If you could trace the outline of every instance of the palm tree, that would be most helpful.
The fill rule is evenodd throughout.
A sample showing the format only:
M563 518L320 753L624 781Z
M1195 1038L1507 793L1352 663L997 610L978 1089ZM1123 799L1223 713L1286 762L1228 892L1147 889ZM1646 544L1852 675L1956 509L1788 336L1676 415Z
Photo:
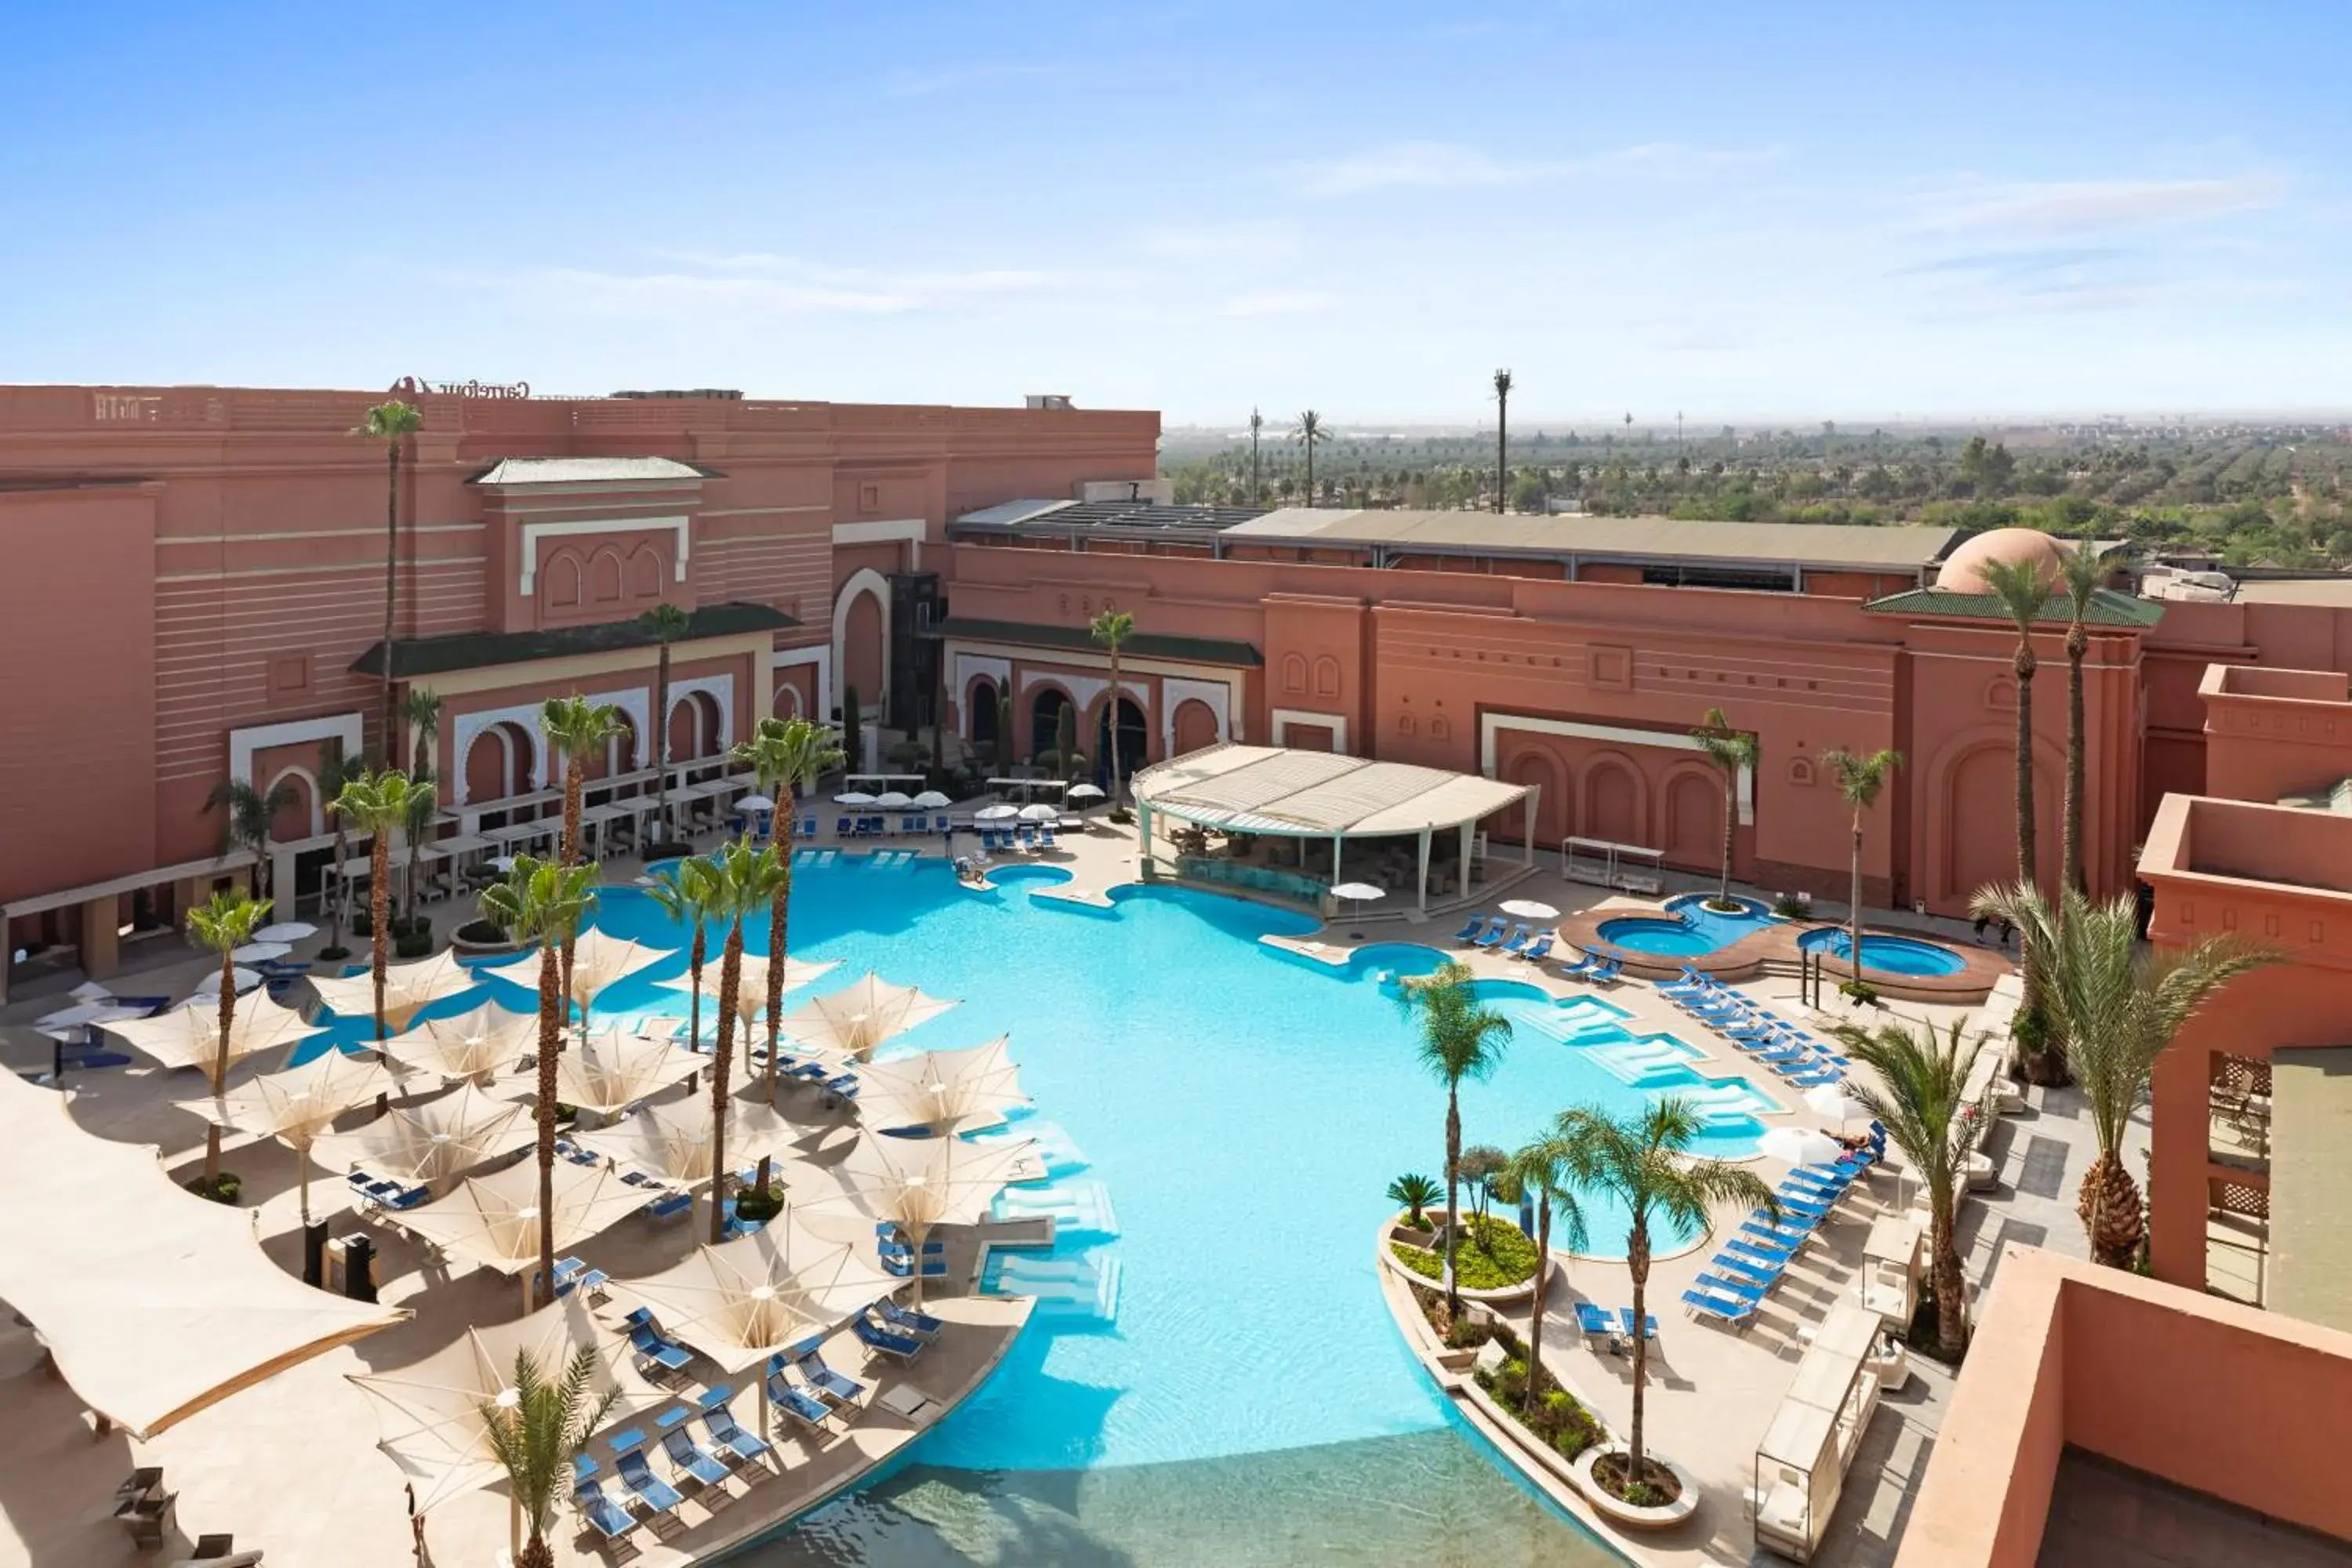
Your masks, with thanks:
M341 878L340 868L347 856L347 823L344 816L331 807L347 785L367 776L368 769L362 756L344 753L336 741L321 745L317 772L317 785L320 798L328 803L327 815L332 819L334 831L334 869L331 874L331 891L327 900L330 922L330 942L321 952L321 957L344 957L341 939L348 885Z
M372 963L377 1042L387 1039L384 1002L391 919L390 854L392 837L406 825L414 784L405 774L387 767L352 781L341 792L329 808L355 826L372 835L371 863Z
M665 837L675 837L675 828L668 813L667 800L670 777L669 720L671 647L689 630L690 618L687 612L665 601L640 615L637 625L657 639L656 705L652 722L656 731L652 749L656 767L657 814Z
M1106 648L1108 658L1108 689L1106 700L1113 807L1121 805L1123 786L1120 761L1118 706L1121 699L1121 649L1135 631L1132 615L1108 607L1092 620L1088 628L1093 640Z
M2014 786L2019 883L2040 887L2032 752L2032 686L2038 664L2032 642L2033 625L2046 606L2052 591L2046 563L2039 560L1988 563L1981 571L1985 584L2016 629L2018 640L2011 661L2015 690ZM2018 1048L2018 1065L2029 1080L2047 1084L2061 1082L2065 1074L2042 1000L2042 980L2032 952L2021 949L2020 964L2023 994L2012 1031Z
M787 940L795 793L812 789L821 776L846 761L835 731L796 715L789 720L763 719L755 728L751 739L734 749L734 758L750 765L761 785L777 804L772 815L779 873L771 901L767 978L767 1047L766 1087L772 1106L775 1098L781 1008L788 948ZM760 1184L764 1190L766 1171L763 1160Z
M2067 550L2060 561L2060 584L2068 604L2068 624L2064 645L2069 666L2067 750L2062 833L2061 874L2066 887L2087 893L2083 845L2085 756L2084 666L2088 645L2086 619L2104 575L2099 559L2086 542Z
M529 1523L529 1538L515 1559L519 1568L553 1568L555 1559L546 1539L560 1500L574 1485L574 1462L621 1395L615 1385L595 1395L599 1359L593 1347L583 1346L573 1354L560 1381L549 1382L527 1349L516 1351L511 1401L486 1401L478 1407L488 1448L506 1471L517 1513Z
M1538 1137L1510 1154L1502 1173L1537 1201L1537 1263L1528 1355L1525 1411L1531 1418L1541 1404L1543 1375L1540 1353L1549 1274L1549 1242L1557 1214L1570 1251L1580 1251L1587 1244L1587 1226L1575 1188L1568 1174L1568 1145L1559 1135Z
M205 1070L211 1092L217 1100L225 1091L236 997L234 951L248 942L269 911L271 901L241 892L215 891L205 905L189 910L187 931L194 942L218 953L221 964L217 1019L218 1040L215 1059ZM220 1174L221 1127L216 1121L208 1124L203 1189L205 1196L215 1196Z
M429 688L414 688L407 694L402 707L404 727L414 738L408 767L412 777L420 779L429 776L436 767L437 743L444 705L443 697Z
M383 443L386 454L387 500L387 542L382 648L383 704L382 712L383 755L388 764L394 758L396 719L394 645L399 531L399 462L403 443L422 428L423 416L415 406L397 400L369 407L362 425L352 433Z
M1738 812L1738 784L1743 773L1752 773L1759 756L1759 743L1755 734L1734 730L1723 710L1711 707L1704 716L1701 727L1690 732L1712 762L1724 773L1726 791L1722 847L1722 868L1717 906L1727 910L1735 909L1728 889L1731 879Z
M2183 949L2143 950L2137 938L2137 901L2128 895L2095 903L2069 888L2056 908L2038 889L2021 884L1980 891L1975 909L2013 921L2021 935L2021 952L2044 977L2044 1001L2088 1110L2100 1151L2079 1188L2078 1209L2095 1262L2129 1268L2144 1235L2145 1219L2138 1189L2119 1152L2125 1131L2148 1093L2153 1066L2190 1018L2218 992L2243 973L2282 960L2279 952L2223 932Z
M1329 439L1319 414L1311 408L1301 413L1293 426L1291 439L1304 447L1306 458L1306 501L1310 508L1314 503L1314 458L1316 446Z
M739 842L722 851L716 878L717 898L714 912L729 921L729 932L722 951L717 1036L711 1068L712 1142L713 1166L711 1245L719 1245L724 1238L728 1172L725 1161L724 1132L732 1067L733 1030L739 1001L745 915L768 904L788 882L772 846L757 850Z
M1404 1205L1408 1209L1411 1226L1416 1231L1426 1226L1425 1210L1442 1194L1442 1189L1426 1175L1410 1172L1394 1179L1387 1187L1386 1195L1391 1202Z
M428 773L412 774L403 825L407 841L407 853L404 876L406 918L413 922L417 919L415 879L418 863L439 809L437 790Z
M225 857L237 847L248 847L257 858L248 880L256 897L275 890L269 887L269 845L275 818L299 797L290 780L282 778L264 794L246 780L224 779L208 793L203 810L223 812L220 854Z
M691 931L689 955L689 1038L698 1050L700 1040L699 1019L702 977L707 957L707 922L716 911L719 890L711 860L691 855L649 879L647 894L663 910Z
M1264 421L1258 409L1254 406L1249 421L1251 442L1251 483L1250 502L1255 505L1262 500L1263 489L1260 474L1260 438Z
M1678 1232L1697 1232L1708 1226L1710 1210L1719 1206L1760 1206L1777 1221L1780 1209L1771 1188L1751 1171L1719 1160L1690 1157L1685 1152L1701 1131L1697 1116L1688 1100L1671 1095L1652 1103L1640 1115L1621 1121L1595 1109L1577 1108L1561 1113L1557 1121L1563 1166L1578 1188L1589 1194L1612 1194L1628 1211L1628 1260L1635 1325L1646 1322L1646 1286L1651 1262L1650 1226L1654 1217ZM1624 1485L1645 1483L1644 1415L1647 1335L1633 1334L1632 1403Z
M1842 798L1851 810L1851 899L1849 919L1850 954L1854 984L1863 983L1863 861L1865 816L1874 807L1890 776L1905 764L1900 752L1885 748L1864 758L1839 748L1824 752L1822 760L1835 780Z
M1507 403L1513 385L1512 373L1507 368L1497 368L1492 377L1498 410L1496 490L1494 510L1499 515L1507 510Z
M551 748L563 759L564 794L561 859L567 867L580 861L580 835L586 763L627 729L621 710L614 704L592 704L577 695L547 699L543 703L538 723Z
M1874 1030L1849 1024L1837 1025L1833 1031L1853 1059L1871 1068L1876 1083L1850 1079L1849 1090L1876 1119L1926 1192L1930 1209L1931 1281L1937 1309L1939 1350L1948 1360L1958 1360L1968 1337L1960 1258L1952 1219L1972 1140L1964 1088L1984 1038L1964 1039L1962 1021L1955 1018L1940 1038L1932 1026L1886 1022Z
M531 1300L538 1304L551 1299L554 1263L552 1166L554 1162L558 1095L556 1065L563 1026L570 1015L557 952L595 906L595 869L592 867L569 867L519 855L506 879L485 888L478 900L481 915L502 928L518 944L536 940L541 943L536 1104L541 1258Z
M1405 979L1400 985L1400 1004L1407 1018L1417 1027L1419 1060L1445 1086L1447 1100L1444 1169L1447 1205L1444 1275L1449 1318L1457 1318L1461 1311L1455 1268L1460 1225L1461 1127L1458 1102L1458 1088L1463 1079L1482 1080L1499 1066L1511 1029L1507 1018L1478 1003L1468 965L1448 958L1428 975Z

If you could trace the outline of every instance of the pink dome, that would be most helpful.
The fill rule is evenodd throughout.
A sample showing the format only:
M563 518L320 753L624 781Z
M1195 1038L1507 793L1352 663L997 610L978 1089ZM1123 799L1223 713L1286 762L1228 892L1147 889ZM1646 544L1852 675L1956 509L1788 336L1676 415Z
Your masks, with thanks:
M1940 566L1936 585L1945 591L1975 595L1991 592L1981 574L1988 563L2040 561L2054 586L2064 550L2053 538L2039 531L2018 526L1990 531L1965 540Z

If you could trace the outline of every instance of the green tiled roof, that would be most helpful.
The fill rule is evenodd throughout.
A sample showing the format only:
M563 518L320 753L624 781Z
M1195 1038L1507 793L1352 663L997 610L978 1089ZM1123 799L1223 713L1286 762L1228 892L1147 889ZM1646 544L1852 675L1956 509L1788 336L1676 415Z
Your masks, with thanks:
M2010 617L2000 600L1994 595L1966 594L1929 587L1899 593L1864 605L1867 613L1919 618L1931 617L1990 620L2007 623ZM2137 628L2152 627L2163 616L2162 604L2103 588L2095 593L2084 616L2085 625ZM2071 609L2064 595L2053 595L2045 601L2036 620L2063 626L2071 620Z
M1178 636L1137 631L1122 646L1124 653L1134 656L1231 666L1262 667L1264 661L1258 648L1244 641ZM1100 650L1087 628L950 616L940 625L942 636L976 641L992 641L1045 647Z
M493 667L656 645L658 639L634 618L612 623L516 633L469 632L397 641L394 679L408 679L461 669ZM740 602L705 605L690 613L682 642L763 631L790 629L802 624L793 616L765 605ZM350 667L352 673L381 676L383 644L372 644Z

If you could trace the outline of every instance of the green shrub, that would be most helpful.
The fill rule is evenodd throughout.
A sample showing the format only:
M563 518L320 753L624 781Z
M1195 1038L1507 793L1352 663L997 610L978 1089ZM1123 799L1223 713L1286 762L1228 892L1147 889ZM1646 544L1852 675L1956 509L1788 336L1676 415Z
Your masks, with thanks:
M222 1171L215 1181L209 1184L200 1175L184 1184L190 1192L215 1202L233 1205L237 1204L241 1195L241 1178L236 1172Z
M1495 1331L1486 1323L1466 1318L1458 1322L1445 1334L1444 1342L1448 1348L1455 1350L1477 1348L1495 1337Z
M434 950L434 939L429 927L420 931L404 931L395 935L393 943L394 956L404 960L420 959L430 955Z
M1528 1281L1536 1273L1535 1244L1506 1220L1465 1216L1465 1235L1456 1249L1456 1281L1462 1289L1488 1291ZM1405 1267L1423 1279L1444 1280L1444 1252L1391 1242L1391 1251Z
M1864 981L1850 979L1841 983L1838 988L1842 994L1863 1005L1876 1005L1880 999L1880 994L1876 988Z

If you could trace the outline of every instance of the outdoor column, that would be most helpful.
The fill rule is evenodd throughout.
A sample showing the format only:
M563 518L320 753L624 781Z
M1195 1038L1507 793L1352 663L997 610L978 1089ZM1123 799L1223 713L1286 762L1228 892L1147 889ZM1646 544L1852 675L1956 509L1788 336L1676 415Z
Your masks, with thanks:
M1461 867L1462 889L1466 898L1470 887L1471 872L1471 863L1475 826L1475 821L1466 821L1460 825Z
M296 870L297 852L289 847L273 844L270 863L270 884L274 907L279 911L273 918L290 921L296 917Z
M1427 906L1429 870L1433 833L1433 828L1424 826L1418 837L1418 909L1425 913Z
M1333 840L1332 880L1335 885L1339 881L1343 836L1335 834Z
M80 906L79 938L81 967L89 980L100 980L112 976L118 972L120 903L118 896L110 894L83 901Z
M1146 867L1150 864L1151 857L1151 832L1152 812L1148 803L1137 802L1137 809L1139 826L1139 837L1141 858Z
M1536 822L1540 795L1540 784L1530 784L1525 803L1525 864L1532 866L1537 834Z

